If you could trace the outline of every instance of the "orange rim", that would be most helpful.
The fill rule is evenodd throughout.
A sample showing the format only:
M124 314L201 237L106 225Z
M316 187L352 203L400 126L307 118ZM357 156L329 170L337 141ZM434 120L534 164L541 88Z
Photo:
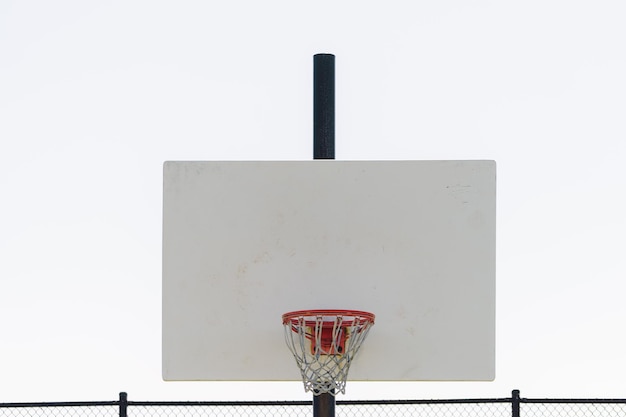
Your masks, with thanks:
M330 324L334 323L337 317L343 317L343 325L348 326L357 319L359 319L364 323L369 323L374 324L375 316L374 314L366 311L338 309L315 309L311 310L302 310L294 311L283 314L282 318L284 326L289 323L292 325L299 323L301 317L303 317L305 325L309 326L315 324L321 316L323 324L327 323Z

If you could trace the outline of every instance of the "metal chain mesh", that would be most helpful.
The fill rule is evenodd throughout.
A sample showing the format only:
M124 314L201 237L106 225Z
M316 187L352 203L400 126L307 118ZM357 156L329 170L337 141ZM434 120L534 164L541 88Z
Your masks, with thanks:
M350 417L365 417L383 416L390 417L511 417L511 408L510 404L497 403L430 403L408 404L395 404L390 404L341 405L337 407L337 416Z
M257 417L261 416L284 417L309 417L313 414L311 402L225 402L221 403L155 402L131 402L123 410L118 402L96 404L85 403L70 405L58 405L62 403L42 403L0 404L0 417ZM509 398L489 400L430 400L384 401L338 401L335 410L338 417L517 417L513 411L513 400ZM521 399L519 405L519 417L626 417L626 400L535 400Z
M579 402L571 403L522 403L520 406L520 416L523 417L626 417L626 401L623 403L606 403L599 400L596 402L587 402L583 403Z
M475 417L511 417L510 404L492 403L462 404L387 404L383 403L353 404L345 404L337 403L336 408L336 417ZM204 406L132 407L132 414L129 408L129 417L256 417L260 416L285 417L312 417L312 407L309 403L299 405L252 405Z
M145 407L133 407L132 412L129 412L129 417L233 417L245 417L268 416L282 417L311 416L311 406L271 405L267 406L249 405L228 405L226 406L185 406L153 407L149 406Z
M0 417L119 417L119 407L116 405L82 405L62 406L46 404L41 404L33 403L32 405L18 404L20 405L0 404Z

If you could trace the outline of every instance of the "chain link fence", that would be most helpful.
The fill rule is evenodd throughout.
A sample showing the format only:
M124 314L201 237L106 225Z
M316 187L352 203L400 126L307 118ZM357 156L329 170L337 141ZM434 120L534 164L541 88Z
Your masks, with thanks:
M336 401L336 417L547 417L626 417L626 399L532 399L520 398L518 390L514 390L510 398L482 399L364 401ZM126 393L120 393L119 400L104 402L11 403L0 403L0 417L271 417L310 417L312 413L312 401L258 402L186 402L128 401Z

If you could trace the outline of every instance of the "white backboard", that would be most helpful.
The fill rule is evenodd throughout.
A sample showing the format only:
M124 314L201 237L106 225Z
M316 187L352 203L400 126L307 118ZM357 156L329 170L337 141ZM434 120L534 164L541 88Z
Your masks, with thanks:
M163 249L163 374L164 380L302 380L297 367L284 341L281 314L293 310L328 308L364 310L376 314L376 322L350 370L349 380L407 381L424 380L493 380L495 373L495 221L496 169L494 161L349 161L317 160L293 162L166 162L164 168Z

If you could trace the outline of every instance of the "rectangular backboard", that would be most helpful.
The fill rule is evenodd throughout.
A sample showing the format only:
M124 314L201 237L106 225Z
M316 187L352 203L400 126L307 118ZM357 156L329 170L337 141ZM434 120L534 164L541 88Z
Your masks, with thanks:
M162 369L164 380L251 381L280 380L301 380L299 370L285 343L281 318L284 312L307 309L350 309L374 312L377 321L350 368L349 380L404 381L451 380L492 380L495 375L495 305L496 167L494 161L314 161L252 162L168 162L164 163Z

